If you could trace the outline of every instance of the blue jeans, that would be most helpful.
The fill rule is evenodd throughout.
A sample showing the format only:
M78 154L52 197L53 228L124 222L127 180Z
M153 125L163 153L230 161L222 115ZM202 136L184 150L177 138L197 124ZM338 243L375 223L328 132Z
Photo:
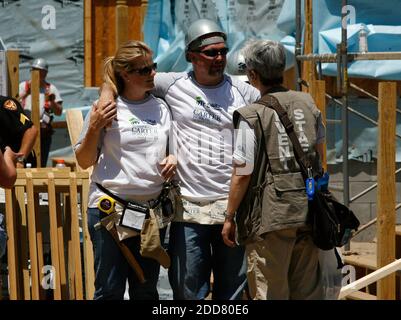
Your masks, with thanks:
M123 240L125 244L129 247L131 251L143 270L146 281L144 284L139 283L135 273L128 263L110 234L103 226L95 230L94 225L104 217L104 213L100 212L97 208L88 208L88 224L90 236L93 244L94 255L95 279L95 290L94 299L98 300L102 299L107 300L123 300L127 278L129 286L129 296L131 300L158 300L157 284L160 270L160 265L156 260L142 257L139 252L140 248L140 237L138 236ZM166 228L160 230L161 242L163 243Z
M169 270L169 278L175 300L196 300L205 299L210 291L210 281L211 271L213 271L214 282L212 292L212 298L215 300L236 300L241 299L243 290L246 286L246 261L243 247L239 246L232 248L225 245L221 237L222 225L204 225L192 223L174 222L170 225L169 242L169 252L171 260L171 266Z

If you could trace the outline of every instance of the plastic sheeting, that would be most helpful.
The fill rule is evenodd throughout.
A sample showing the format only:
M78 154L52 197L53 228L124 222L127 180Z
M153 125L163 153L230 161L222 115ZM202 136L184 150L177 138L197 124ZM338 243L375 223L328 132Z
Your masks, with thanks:
M349 158L361 162L369 162L374 161L377 155L378 128L373 124L349 111ZM331 101L327 107L326 113L327 119L338 121L329 121L326 126L327 156L327 162L332 164L342 162L342 137L341 114L342 108ZM377 103L369 99L359 99L350 95L349 102L349 107L369 117L375 121L378 121L378 110ZM401 139L397 138L395 141L396 145L396 161L401 163ZM396 133L401 135L401 114L397 112L395 121L397 122ZM399 100L397 105L401 105L401 100Z
M0 36L8 49L18 49L20 53L20 81L28 80L30 76L30 64L33 59L40 57L45 58L49 64L49 71L47 80L55 85L59 89L65 109L91 104L92 97L85 92L83 85L83 61L84 57L83 26L83 0L9 0L0 2ZM64 116L56 117L55 121L63 120Z
M145 20L145 41L149 43L156 54L160 71L182 71L190 68L184 57L184 33L190 23L196 19L205 17L218 21L228 35L228 45L231 49L228 60L235 56L236 51L250 38L258 38L279 40L287 48L287 68L294 64L293 56L295 41L295 0L277 1L258 0L254 1L218 1L188 0L184 1L164 0L149 0L148 13ZM401 51L401 31L399 13L393 9L401 6L398 0L391 0L378 4L372 0L349 1L349 23L353 23L348 27L349 51L359 50L358 33L362 22L368 25L368 51ZM314 1L314 49L316 53L329 53L335 51L336 43L340 42L341 2L329 0ZM371 161L377 157L377 128L370 123L350 113L350 130L349 134L350 158L360 161ZM401 79L400 61L361 61L350 64L349 69L350 76L373 77L384 79ZM341 123L332 121L327 127L328 163L342 162L341 147L342 149ZM377 120L377 105L373 101L352 99L351 106ZM328 119L341 120L341 108L331 104L328 109ZM325 74L336 76L335 64L323 64ZM401 141L397 138L397 161L401 161ZM397 133L401 135L401 125L397 125ZM401 123L400 114L397 114L397 123ZM353 17L352 8L356 9Z
M401 51L401 16L398 14L401 9L401 2L397 0L375 1L377 0L349 0L344 12L347 14L348 34L348 52L359 52L359 42L358 34L361 24L365 24L368 30L368 46L369 52L388 52ZM336 44L341 43L341 1L325 0L313 1L313 24L314 32L313 36L314 48L314 53L336 53ZM392 80L401 80L401 61L390 60L386 61L357 61L349 64L349 77L359 77L374 78ZM295 31L295 0L286 0L283 7L282 13L278 20L278 27L289 35L294 35ZM336 64L322 64L322 70L324 75L336 76Z
M269 39L280 41L284 44L287 50L287 69L293 64L294 41L293 37L286 37L286 33L277 27L277 21L283 8L284 0L251 0L247 1L229 0L224 1L208 0L187 0L183 1L165 0L149 0L148 11L145 20L144 31L145 41L149 44L155 53L159 71L181 71L188 70L190 66L185 59L184 53L185 49L184 34L191 23L201 18L207 18L218 22L228 36L227 43L230 50L228 58L243 46L244 42L252 38Z
M240 49L249 38L273 39L282 42L287 50L287 68L291 67L294 62L293 55L295 43L295 0L251 0L247 1L231 0L222 1L208 0L187 0L183 1L167 0L150 0L144 28L145 41L151 45L157 57L160 71L179 71L188 70L189 66L184 57L184 34L189 25L198 18L207 18L218 21L228 35L228 45L232 52ZM368 44L369 52L390 51L401 51L401 19L396 8L401 9L400 0L391 0L379 3L375 0L354 0L348 2L347 12L348 24L348 48L350 52L359 50L358 39L358 33L362 22L366 25L368 32ZM341 41L341 1L321 0L313 2L314 24L314 53L334 53L336 49L336 44ZM401 61L357 61L349 64L349 77L363 77L393 80L401 80ZM322 64L324 75L336 76L336 64Z
M361 77L374 78L386 80L401 80L401 60L377 60L375 61L358 61L350 63L348 68L349 76L354 77ZM401 26L369 25L364 26L368 31L367 39L369 52L392 52L397 51L401 52ZM335 28L319 32L319 40L318 53L332 53L336 52L336 44L341 42L341 28ZM349 52L359 52L359 32L363 24L355 24L348 27L348 48ZM337 76L337 65L333 63L324 63L322 66L323 73L332 76Z

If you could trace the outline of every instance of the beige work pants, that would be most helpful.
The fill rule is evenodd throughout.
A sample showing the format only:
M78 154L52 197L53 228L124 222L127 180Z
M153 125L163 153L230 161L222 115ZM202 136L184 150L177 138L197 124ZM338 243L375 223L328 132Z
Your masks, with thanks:
M248 267L247 271L247 275L250 294L252 299L257 300L282 300L293 299L297 300L318 299L323 299L323 292L320 268L318 258L318 249L313 243L307 228L292 228L267 233L262 241L246 245L246 251Z

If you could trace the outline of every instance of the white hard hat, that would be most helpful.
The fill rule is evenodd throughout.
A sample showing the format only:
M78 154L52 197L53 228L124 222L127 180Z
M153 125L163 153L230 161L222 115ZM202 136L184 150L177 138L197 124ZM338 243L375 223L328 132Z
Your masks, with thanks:
M240 50L235 50L227 57L227 61L226 72L231 75L246 75L246 66L244 57Z
M48 71L48 64L45 59L41 58L37 58L39 59L35 59L32 63L31 68L39 69L43 70Z
M185 38L185 52L199 48L207 45L226 41L227 37L225 33L219 25L215 22L211 20L205 19L199 19L191 24L187 31ZM207 36L210 35L210 37Z

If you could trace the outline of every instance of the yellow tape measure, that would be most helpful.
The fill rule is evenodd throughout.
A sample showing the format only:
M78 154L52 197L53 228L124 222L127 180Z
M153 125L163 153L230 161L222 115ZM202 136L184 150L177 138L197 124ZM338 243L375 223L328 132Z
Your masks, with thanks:
M107 214L109 214L115 211L115 203L116 201L112 198L109 196L105 195L101 197L98 202L98 209Z

